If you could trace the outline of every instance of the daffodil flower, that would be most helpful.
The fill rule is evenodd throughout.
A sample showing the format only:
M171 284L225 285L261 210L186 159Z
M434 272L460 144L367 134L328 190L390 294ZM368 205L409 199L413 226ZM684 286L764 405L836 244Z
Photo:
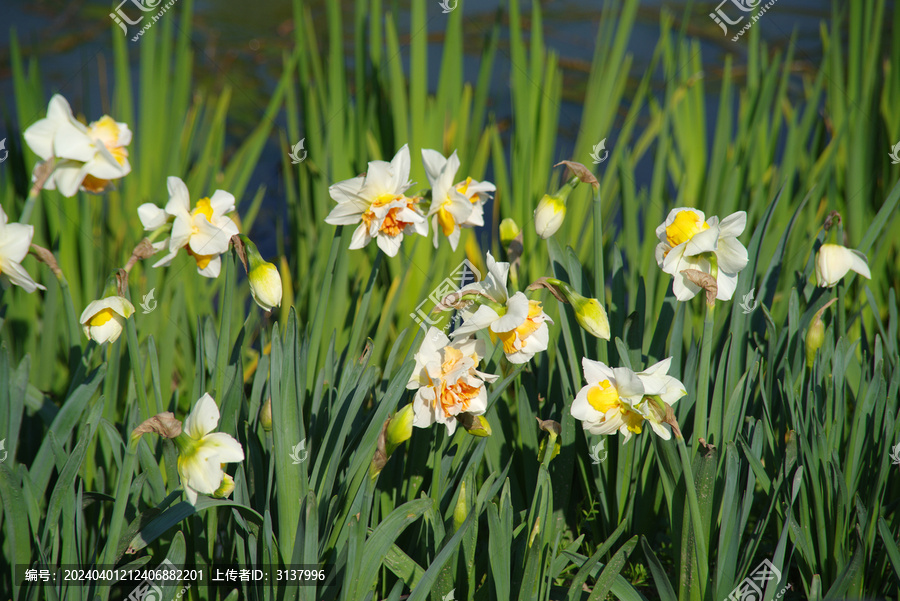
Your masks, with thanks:
M66 197L74 196L79 189L96 193L102 192L110 186L110 180L122 178L131 171L126 146L130 144L132 135L127 124L115 121L108 115L86 126L75 119L70 106L64 98L57 94L52 97L48 106L47 117L36 122L26 129L24 136L26 143L43 161L55 160L54 169L44 186L47 190L57 189ZM35 178L41 163L35 166Z
M487 394L483 384L495 381L498 376L479 372L477 367L485 351L485 342L471 337L450 341L440 330L431 327L415 357L415 368L406 388L416 391L413 403L413 427L426 428L435 423L445 424L450 435L454 433L457 423L456 416L464 412L473 415L481 415L486 411Z
M626 443L633 434L641 434L644 420L648 422L655 433L664 439L669 440L672 434L664 425L666 421L666 406L670 406L686 394L684 384L668 374L671 358L666 359L638 373L623 367L611 368L601 362L584 358L582 362L584 375L587 385L580 390L571 407L572 416L582 421L583 428L591 433L608 435L618 432L622 434Z
M23 288L26 292L31 293L37 289L46 290L44 286L36 283L22 266L21 263L28 253L35 228L31 225L16 223L8 223L8 217L0 206L0 278Z
M834 287L851 270L866 278L871 280L871 273L868 266L866 255L859 251L835 244L822 244L816 256L816 276L818 286L828 288Z
M666 406L671 406L686 394L685 386L681 381L668 374L672 358L670 357L653 365L636 374L644 388L644 397L635 407L635 411L644 417L656 434L665 440L671 439L670 429L665 426L666 420Z
M657 228L656 233L660 241L656 248L656 259L660 269L674 277L673 286L674 294L679 301L691 300L702 288L688 279L682 272L686 270L696 270L711 275L716 279L718 300L726 301L731 299L737 284L738 274L748 263L747 249L736 239L746 228L746 213L742 211L733 214L719 222L717 217L706 218L702 211L689 208L675 208L669 214L665 222Z
M217 189L212 197L199 199L194 209L190 210L190 199L188 190L182 179L170 175L167 182L170 198L164 210L151 203L142 204L138 209L139 217L146 230L156 230L167 224L170 218L174 217L171 233L168 243L169 253L153 265L153 267L168 265L183 247L195 259L199 274L209 278L217 278L221 269L221 254L227 250L231 237L238 234L238 227L228 214L235 210L235 200L233 194Z
M131 302L121 296L111 296L91 302L82 313L80 320L86 337L100 344L107 342L115 342L122 333L126 320L133 314L135 310Z
M641 434L644 417L636 411L636 406L643 400L645 389L642 381L631 369L621 367L612 369L603 363L583 358L582 364L584 376L588 384L577 393L571 408L571 415L582 422L583 428L593 434L611 435L619 431L627 442L633 434Z
M503 262L496 262L489 252L486 259L488 274L483 281L464 287L459 293L464 296L468 291L483 294L493 300L494 304L480 304L474 312L463 310L464 323L451 334L455 337L467 335L479 330L487 328L499 338L503 345L504 352L509 362L517 364L526 363L537 353L547 349L549 341L549 328L547 324L553 322L543 310L540 301L530 300L520 291L511 296L507 292L507 280L510 264Z
M447 237L452 249L456 250L461 234L460 228L483 226L483 205L491 196L487 193L496 191L494 184L487 182L479 182L470 178L456 184L452 183L461 164L455 150L448 160L438 151L423 148L422 153L424 166L432 189L432 202L427 216L431 221L434 232L433 237L434 247L438 248L439 232Z
M248 278L252 295L257 304L266 311L271 311L274 307L281 306L283 291L282 281L277 267L273 264L264 260L253 242L246 235L240 235L248 265Z
M191 412L184 421L182 433L177 436L174 441L179 450L177 469L188 500L192 505L196 504L198 493L216 496L227 496L233 489L233 479L224 472L223 467L225 463L239 462L244 460L244 452L239 442L226 433L213 432L219 421L220 413L214 400L207 392L197 402Z
M365 175L336 183L329 188L330 195L338 204L324 220L331 225L348 225L359 224L353 234L349 249L363 248L374 239L380 248L390 257L397 256L404 234L416 233L427 236L428 225L425 217L417 206L419 198L409 198L405 194L412 184L408 179L411 166L409 148L405 144L389 163L384 161L371 161L368 165L368 171Z

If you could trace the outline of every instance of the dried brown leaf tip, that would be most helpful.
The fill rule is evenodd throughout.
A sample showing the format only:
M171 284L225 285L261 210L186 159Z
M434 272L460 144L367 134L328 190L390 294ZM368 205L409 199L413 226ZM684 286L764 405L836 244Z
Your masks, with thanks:
M587 167L580 163L566 160L556 164L555 166L565 165L578 178L580 182L587 183L594 187L595 189L599 189L599 183L595 176Z
M247 254L247 251L243 241L239 235L234 235L231 239L234 248L245 269L245 272L249 273Z
M530 285L525 289L529 291L537 290L541 288L547 288L555 298L561 302L565 303L569 302L560 288L549 281L547 277L541 277Z
M541 429L549 433L559 436L561 433L561 425L557 422L553 420L542 420L536 416L536 420L537 420Z
M716 279L710 275L701 271L692 269L680 271L688 280L706 291L706 297L708 305L714 305L718 289Z
M164 412L152 417L145 421L132 431L132 438L138 437L146 433L155 433L166 438L173 439L177 437L182 431L182 422L175 418L174 414L170 412Z

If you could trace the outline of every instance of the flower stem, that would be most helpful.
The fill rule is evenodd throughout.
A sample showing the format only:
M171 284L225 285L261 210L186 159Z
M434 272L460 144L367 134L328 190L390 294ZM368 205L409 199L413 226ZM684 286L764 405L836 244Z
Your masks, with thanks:
M706 305L706 310L701 348L701 355L697 383L697 394L695 407L694 434L693 446L695 450L699 447L700 439L707 439L709 435L708 428L708 399L710 380L711 354L713 343L713 331L715 319L715 303ZM714 428L711 434L716 434Z
M595 191L593 202L593 224L594 230L593 243L594 265L594 288L593 293L602 305L606 305L603 243L602 234L602 211L599 185ZM607 363L608 359L607 352L607 342L598 338L597 343L598 358L602 363Z
M706 535L704 531L691 462L685 442L682 436L677 433L675 437L681 460L687 495L695 546L697 551L696 560L699 571L699 586L701 593L700 599L704 598L708 579L708 552Z
M43 163L42 167L36 174L36 179L33 184L26 199L24 207L19 219L19 223L28 224L37 198L46 182L52 174L56 167L56 160L52 158Z
M140 440L140 435L131 439L126 451L122 468L119 474L116 492L116 499L113 510L107 537L107 543L104 551L102 563L111 566L116 563L119 541L124 524L125 512L128 503L129 491L131 487L138 444ZM112 587L101 587L103 599L107 598Z

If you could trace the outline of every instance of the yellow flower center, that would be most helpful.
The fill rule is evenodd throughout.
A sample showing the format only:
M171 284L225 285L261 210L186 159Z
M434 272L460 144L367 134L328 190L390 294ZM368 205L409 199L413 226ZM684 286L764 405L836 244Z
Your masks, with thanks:
M114 311L109 308L104 308L92 317L89 322L89 326L101 326L105 324L114 317Z
M454 231L456 224L455 220L452 214L442 205L437 214L439 223L442 229L444 236L449 236Z
M395 207L390 209L385 216L378 231L392 237L400 234L411 223L403 221L398 218L398 214L404 207ZM407 204L406 208L413 209L419 198L407 198L401 195L395 195L385 194L376 198L371 205L369 210L362 214L362 219L368 229L376 218L375 213L370 208L383 206L397 200L406 198Z
M595 409L604 414L611 409L615 408L619 403L619 396L616 388L612 386L609 380L603 380L596 385L590 388L587 396L589 404Z
M535 321L542 313L542 305L540 301L531 300L529 303L529 311L525 321L519 326L513 330L506 332L497 333L498 337L503 343L505 353L510 354L520 350L521 346L516 345L518 341L524 341L540 327L543 322Z
M207 220L211 223L213 216L213 210L211 206L210 198L203 198L197 201L196 208L191 212L192 217L201 214L205 216Z
M685 210L678 213L675 217L673 223L666 228L666 233L669 244L673 247L677 246L688 241L697 234L710 228L708 224L700 218L695 211Z
M470 186L473 181L471 177L467 177L465 181L457 184L456 188L459 193L465 195L469 186ZM469 199L472 204L475 204L479 199L479 195L476 193Z
M626 428L633 433L640 434L642 430L643 417L638 413L628 410L622 410L622 418L626 425Z
M88 128L88 134L93 140L101 142L113 156L120 165L123 165L128 154L127 149L118 143L120 132L118 125L110 116L104 116L100 119L90 124Z
M195 259L198 269L202 270L206 268L215 255L202 255L194 253L190 248L190 246L185 246L186 249L189 255L191 255Z
M459 406L458 411L463 412L467 411L472 400L478 396L480 388L472 386L463 381L459 381L454 384L448 384L443 378L458 367L460 362L465 356L458 349L448 346L443 349L444 357L441 367L441 385L435 389L436 394L432 405L437 406L439 402L441 408L447 417L454 415L451 411ZM477 363L479 359L476 353L471 358Z

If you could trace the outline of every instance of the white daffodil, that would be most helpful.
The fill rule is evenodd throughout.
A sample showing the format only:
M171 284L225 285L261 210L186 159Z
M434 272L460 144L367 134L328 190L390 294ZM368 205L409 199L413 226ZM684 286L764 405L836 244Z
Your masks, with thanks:
M329 188L330 196L339 203L324 220L331 225L348 225L359 224L353 234L349 249L361 249L375 239L379 247L389 256L397 256L404 234L418 233L427 236L428 225L425 217L416 205L420 199L407 197L405 193L412 184L409 180L410 166L410 155L408 146L404 145L389 163L384 161L371 161L368 165L368 171L365 175L336 183Z
M110 296L105 298L91 302L84 310L80 319L85 335L99 344L115 342L121 334L126 321L135 311L132 303L122 296Z
M422 153L424 166L432 189L432 202L427 217L432 220L434 247L438 248L439 232L448 238L452 249L456 250L461 235L460 228L483 226L483 205L491 196L487 193L496 191L494 184L487 182L479 182L470 178L454 185L453 181L461 164L455 150L448 160L438 151L423 148Z
M57 94L52 97L48 106L47 117L36 122L26 129L24 135L27 145L44 161L56 159L55 169L44 185L46 189L57 189L66 197L74 196L79 189L96 193L104 191L113 179L121 178L131 172L126 146L130 144L132 135L127 124L115 121L108 115L86 126L75 119L70 106L64 98ZM35 176L40 166L40 162L35 168Z
M471 337L451 341L441 332L432 326L415 357L416 364L407 388L416 390L413 405L413 425L422 429L438 422L445 425L451 435L456 429L456 416L463 412L473 415L484 414L488 396L483 384L495 381L498 376L482 373L476 369L485 351L485 342Z
M644 388L644 398L633 408L648 422L655 433L666 441L671 438L670 429L665 426L666 418L666 405L671 406L686 394L685 385L679 380L667 374L672 361L671 357L653 365L636 374Z
M866 278L871 280L871 274L867 262L867 256L860 251L835 244L823 244L818 251L816 258L816 275L818 287L832 288L851 270Z
M220 414L214 399L207 393L200 398L184 422L182 432L174 440L179 450L177 467L188 501L195 506L198 493L217 496L227 496L233 489L233 480L223 471L223 464L244 461L244 453L241 444L228 434L213 431L219 422Z
M29 250L35 227L31 225L16 223L8 223L8 217L0 206L0 278L7 280L13 284L22 287L28 294L38 289L45 290L46 288L33 280L21 264Z
M549 341L549 328L547 324L553 321L543 312L541 301L530 300L520 291L509 297L507 289L507 280L510 263L496 262L489 252L486 259L488 274L483 281L464 287L460 293L473 292L483 293L493 300L495 306L483 303L473 312L463 309L464 323L451 334L455 337L469 334L482 329L488 328L501 340L507 359L512 363L520 364L528 361L537 353L547 349Z
M153 267L168 265L182 248L186 248L187 252L195 259L199 274L209 278L217 278L221 268L220 255L227 250L231 237L239 233L237 224L227 215L235 210L235 199L233 195L221 190L216 190L212 197L198 200L195 208L191 211L189 192L183 181L177 177L171 176L166 180L170 197L164 210L151 203L142 204L138 209L138 213L145 230L155 230L166 224L170 217L174 217L171 234L168 242L169 254L155 263Z
M696 270L715 276L717 287L717 299L726 301L731 299L737 284L738 274L748 263L747 249L736 239L746 228L746 213L742 211L733 214L719 222L718 217L705 218L703 211L687 208L675 208L669 214L665 222L657 228L656 233L660 241L656 248L656 259L660 269L674 277L673 286L674 294L679 301L691 300L702 288L688 279L681 273L685 270Z
M613 369L601 362L583 358L582 362L584 377L588 384L579 391L571 407L571 415L582 422L584 429L594 434L610 435L620 431L627 443L633 433L640 434L644 417L635 410L644 397L645 389L642 379L630 369L621 367Z

